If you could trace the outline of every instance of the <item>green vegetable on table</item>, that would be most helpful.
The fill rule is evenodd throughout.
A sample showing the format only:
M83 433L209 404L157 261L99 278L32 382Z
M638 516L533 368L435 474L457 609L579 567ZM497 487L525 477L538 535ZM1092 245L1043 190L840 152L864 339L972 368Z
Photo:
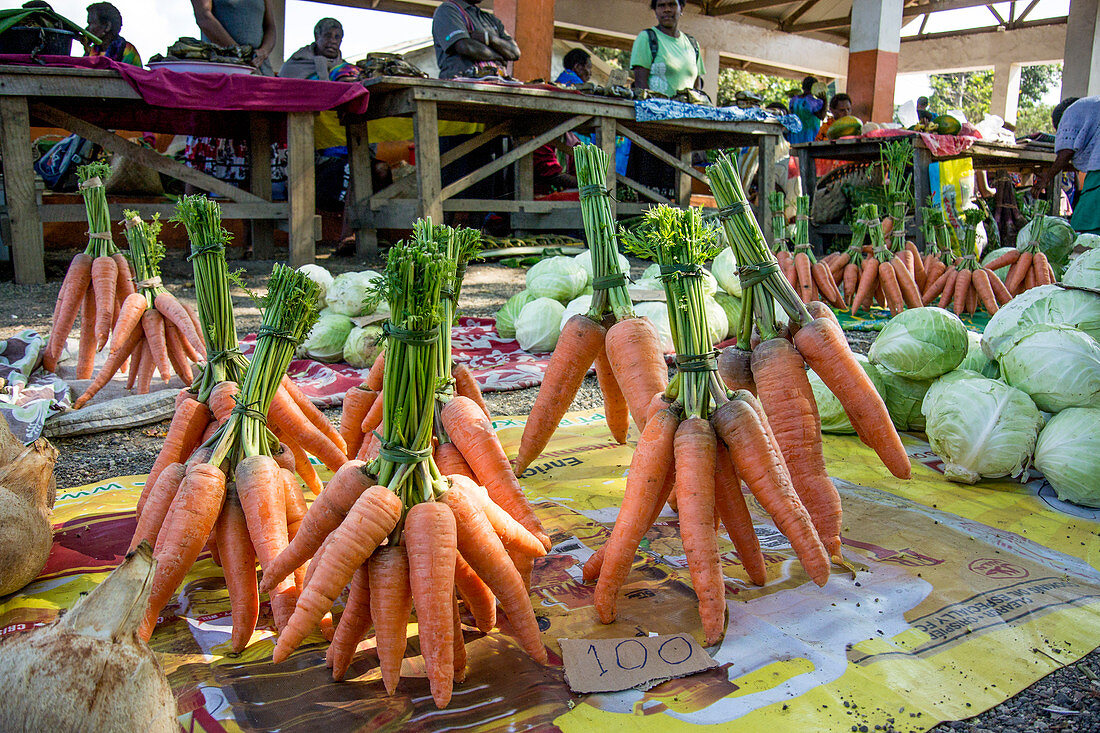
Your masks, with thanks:
M900 376L915 380L929 380L940 376L956 368L966 355L968 344L967 329L958 317L945 309L933 307L925 307L906 310L890 319L870 348L869 357L872 362Z
M1030 395L1040 409L1054 413L1072 407L1100 407L1100 346L1090 335L1070 326L1046 324L1039 324L1022 328L1000 352L999 360L1003 379L1009 384Z
M1100 481L1096 480L1100 472L1100 408L1069 408L1054 416L1040 433L1035 449L1034 464L1046 477L1060 499L1091 507L1100 507Z

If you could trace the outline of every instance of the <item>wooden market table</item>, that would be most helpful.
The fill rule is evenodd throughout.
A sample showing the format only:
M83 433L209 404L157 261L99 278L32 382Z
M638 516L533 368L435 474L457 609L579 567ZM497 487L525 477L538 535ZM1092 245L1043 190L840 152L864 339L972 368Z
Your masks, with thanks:
M45 282L43 222L85 220L84 205L37 203L32 164L30 126L35 123L64 129L91 140L113 154L126 156L143 165L221 197L223 218L250 220L256 257L270 258L275 222L288 221L290 261L295 266L313 261L315 241L315 201L313 112L172 109L149 104L117 71L107 69L4 65L0 65L0 125L7 215L10 219L10 241L17 284ZM288 202L271 202L271 160L269 155L251 156L251 190L239 188L129 141L109 131L112 115L119 119L138 120L138 126L127 129L249 139L251 150L267 150L284 125L288 146ZM144 215L159 213L164 219L174 214L175 206L168 202L158 204L111 204L111 218L121 220L123 208L134 208Z
M614 192L617 182L625 184L649 201L686 206L690 199L692 178L706 182L705 176L691 166L692 151L747 146L758 147L760 161L771 160L783 126L777 121L728 122L702 119L682 119L636 122L633 100L588 95L544 87L381 76L363 83L370 93L367 115L347 120L352 188L347 211L357 235L360 254L366 255L377 249L377 228L407 229L417 217L428 216L439 222L448 211L509 212L516 229L564 228L579 229L583 226L577 201L535 200L532 152L569 132L594 133L611 161L615 159L615 139L621 135L674 168L678 178L675 202L636 181L609 170L607 187ZM390 117L412 117L416 159L415 171L378 192L371 190L367 121ZM512 141L507 152L456 181L442 185L441 168L504 135ZM516 186L513 200L454 198L457 193L510 166L514 166ZM437 125L440 120L483 123L484 131L441 155ZM771 191L774 185L774 166L759 165L758 191ZM640 213L652 204L612 202L613 213L632 215ZM757 211L761 222L769 222L767 195L759 196ZM653 142L675 143L677 153L671 156ZM770 227L761 227L770 237Z
M817 180L815 160L838 160L846 162L876 162L880 160L882 145L898 140L911 141L913 152L914 199L917 203L910 228L916 243L923 251L924 243L921 227L922 209L931 192L929 169L932 163L966 157L971 158L975 170L1012 170L1022 172L1036 172L1050 166L1055 158L1054 152L981 141L977 141L968 149L958 154L939 157L934 155L920 135L905 136L845 138L833 141L820 141L793 145L792 150L798 154L804 192L811 196L811 206L816 190ZM820 248L822 234L850 234L850 228L844 224L816 226L811 223L810 234L815 247ZM1051 186L1052 205L1056 202L1057 188Z

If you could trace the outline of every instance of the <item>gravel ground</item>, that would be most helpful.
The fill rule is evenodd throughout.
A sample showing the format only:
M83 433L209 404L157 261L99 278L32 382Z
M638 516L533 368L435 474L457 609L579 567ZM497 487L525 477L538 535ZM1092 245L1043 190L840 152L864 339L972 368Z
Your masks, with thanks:
M1022 733L1036 731L1100 731L1100 650L1095 650L1077 663L1054 672L1007 701L970 719L942 724L933 729L937 733L960 730L969 733ZM112 476L147 473L166 433L168 421L155 425L54 441L61 454L57 467L58 488L71 488ZM0 283L0 339L30 327L46 332L62 277L73 252L47 252L47 285L18 287L7 281ZM468 315L491 315L506 298L523 287L523 271L492 264L471 266L463 287L461 308ZM167 287L178 297L186 298L193 288L191 267L180 252L173 250L164 261L163 270ZM495 414L526 414L533 404L537 387L519 391L485 394L486 401ZM243 281L258 294L262 294L272 262L247 260L233 262L230 267L242 269ZM246 295L234 296L239 332L255 331L259 324L259 312ZM587 377L570 410L592 409L602 404L595 378ZM318 261L334 273L367 268L380 269L383 261L362 263L351 259L329 258ZM865 353L875 335L849 332L849 340L855 350ZM894 730L888 727L855 724L852 731ZM339 408L328 408L324 413L338 423ZM634 261L634 275L639 275L645 263ZM899 712L898 723L909 716Z

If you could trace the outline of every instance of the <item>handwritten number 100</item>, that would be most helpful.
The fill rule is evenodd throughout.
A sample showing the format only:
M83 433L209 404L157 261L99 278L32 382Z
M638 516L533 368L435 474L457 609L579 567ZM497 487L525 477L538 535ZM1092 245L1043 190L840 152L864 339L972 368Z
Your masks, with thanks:
M616 664L621 669L628 671L643 668L648 660L648 649L640 642L633 639L627 639L618 643L615 648ZM658 656L667 663L673 665L680 664L688 660L692 654L692 648L685 640L679 637L675 637L662 643L657 652ZM633 644L640 648L642 653L641 660L637 663L629 666L623 663L623 645ZM601 677L609 671L603 666L594 643L590 645L588 651L594 658L600 670ZM674 642L678 642L686 648L686 655L679 659L671 658L678 654L674 646L666 652L666 648Z

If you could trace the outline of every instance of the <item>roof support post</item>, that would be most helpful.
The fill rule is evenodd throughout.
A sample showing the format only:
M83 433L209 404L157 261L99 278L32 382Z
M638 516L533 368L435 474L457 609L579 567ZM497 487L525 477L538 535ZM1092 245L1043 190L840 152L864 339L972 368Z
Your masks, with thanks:
M1072 96L1082 97L1100 94L1100 0L1071 0L1066 33L1062 82L1062 98Z
M494 14L499 17L522 51L520 59L513 63L512 74L522 81L530 81L536 79L550 80L554 31L554 16L555 4L554 0L495 0L493 7Z
M853 4L847 82L847 89L853 100L853 113L862 119L889 123L893 117L893 102L900 46L900 33L902 22L902 4L896 0L854 0Z
M1018 64L1001 63L994 66L994 77L990 112L1001 117L1006 122L1015 123L1017 118L1022 70L1022 65Z

